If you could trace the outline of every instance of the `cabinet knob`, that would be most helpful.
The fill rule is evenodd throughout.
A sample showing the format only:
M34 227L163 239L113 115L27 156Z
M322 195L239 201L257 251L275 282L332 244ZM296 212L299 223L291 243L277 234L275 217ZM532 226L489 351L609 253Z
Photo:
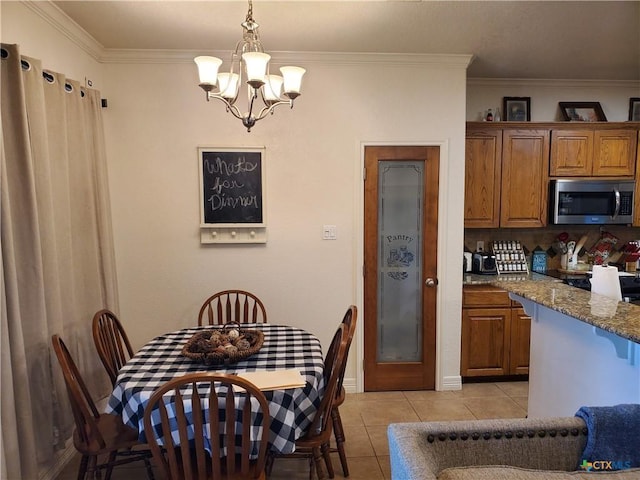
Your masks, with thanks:
M433 278L430 278L430 277L425 280L425 285L428 287L434 288L438 284L438 280Z

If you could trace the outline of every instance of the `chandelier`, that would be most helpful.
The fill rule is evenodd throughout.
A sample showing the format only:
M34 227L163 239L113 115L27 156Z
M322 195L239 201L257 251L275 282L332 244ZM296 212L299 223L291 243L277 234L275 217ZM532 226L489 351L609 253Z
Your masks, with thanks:
M292 108L294 101L300 94L302 77L306 70L295 66L284 66L280 68L282 76L269 73L269 61L271 57L264 52L258 31L259 26L254 20L252 14L252 0L249 0L249 6L245 21L241 25L243 29L243 38L237 44L231 58L230 71L222 73L217 72L223 61L217 57L199 56L194 59L199 71L199 86L205 91L207 102L212 98L222 101L226 106L226 110L242 121L249 133L254 124L274 111L277 106L287 104ZM243 113L237 106L243 82L247 84L247 110Z

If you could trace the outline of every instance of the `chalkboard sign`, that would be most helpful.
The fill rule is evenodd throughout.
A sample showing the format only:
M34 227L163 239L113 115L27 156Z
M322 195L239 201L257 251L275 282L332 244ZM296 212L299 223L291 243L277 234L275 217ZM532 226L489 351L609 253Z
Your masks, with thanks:
M265 176L265 147L257 147L237 149L208 147L198 147L198 163L200 182L200 235L201 243L266 243Z
M201 213L201 227L265 227L264 191L264 148L223 149L219 148L198 148L201 185L200 197Z

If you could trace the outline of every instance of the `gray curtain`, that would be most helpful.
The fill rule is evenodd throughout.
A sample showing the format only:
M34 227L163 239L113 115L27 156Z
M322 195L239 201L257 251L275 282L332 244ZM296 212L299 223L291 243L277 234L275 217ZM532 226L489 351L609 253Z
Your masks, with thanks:
M1 232L0 241L2 269L1 290L1 365L2 479L35 479L55 462L56 452L64 447L73 430L73 420L61 371L51 347L51 336L57 332L65 341L94 397L98 399L109 392L109 382L96 354L91 332L91 318L98 309L107 308L117 311L118 304L100 94L58 73L44 71L39 60L21 56L17 45L2 45L1 74L2 146L1 151Z

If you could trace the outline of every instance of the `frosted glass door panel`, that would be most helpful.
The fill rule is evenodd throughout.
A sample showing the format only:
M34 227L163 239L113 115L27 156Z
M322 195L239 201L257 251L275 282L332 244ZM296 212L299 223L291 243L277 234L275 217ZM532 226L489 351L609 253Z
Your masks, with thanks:
M424 175L424 163L420 161L379 161L378 206L378 232L379 236L378 249L378 341L377 362L422 361L422 266Z

